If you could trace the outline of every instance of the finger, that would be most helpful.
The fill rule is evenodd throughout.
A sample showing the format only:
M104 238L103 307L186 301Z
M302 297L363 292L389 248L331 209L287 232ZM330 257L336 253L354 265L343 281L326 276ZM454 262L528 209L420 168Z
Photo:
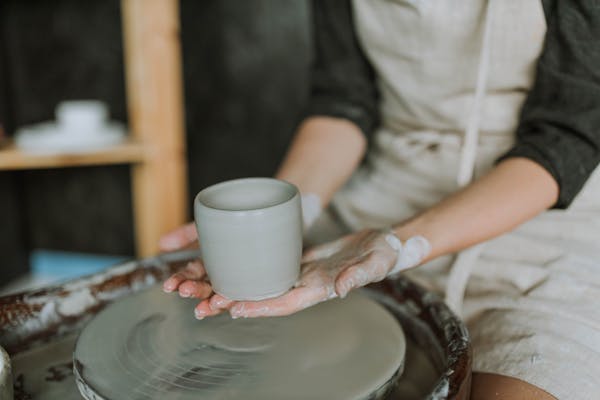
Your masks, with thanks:
M202 261L200 259L196 259L187 263L184 269L181 271L187 279L203 279L206 275L206 271Z
M197 233L196 228L194 223L189 223L177 229L162 236L159 240L159 247L161 251L171 251L183 248L191 244L197 240Z
M182 272L178 272L174 274L163 283L163 291L170 293L176 290L182 282L184 282L186 279Z
M346 243L349 237L344 237L331 242L320 245L315 246L307 250L303 254L302 259L302 263L312 262L320 259L327 258L331 256L337 252L341 250Z
M357 288L362 287L372 282L380 281L385 278L387 270L384 262L379 262L373 257L369 257L365 261L352 265L341 272L336 279L335 286L336 293L342 298L346 297L351 290Z
M220 309L225 310L223 309L228 309L236 302L233 300L231 300L225 297L218 294L216 294L211 297L210 302L210 307L213 309Z
M182 297L187 298L191 297L204 299L209 297L212 293L212 289L211 285L206 282L202 281L197 281L187 280L182 283L179 287L179 295Z
M261 301L241 302L236 302L230 309L230 313L233 318L237 318L242 317L247 318L273 316L282 316L289 315L323 301L327 300L332 297L328 295L326 288L320 288L300 287L294 289L282 296L275 298Z
M172 292L176 290L184 281L189 280L198 280L202 279L206 276L206 272L203 265L200 260L194 260L196 261L189 262L184 269L174 274L168 279L164 282L163 287L164 292Z
M194 312L196 318L200 320L207 317L214 316L219 314L224 310L218 309L214 309L210 307L210 299L206 299L202 301L195 307Z

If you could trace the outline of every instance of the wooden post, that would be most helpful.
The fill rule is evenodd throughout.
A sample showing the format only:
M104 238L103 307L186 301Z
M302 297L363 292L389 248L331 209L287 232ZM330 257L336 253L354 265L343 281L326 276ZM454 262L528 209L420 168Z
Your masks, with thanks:
M122 13L129 123L131 135L143 145L144 161L132 167L133 200L137 256L147 256L158 252L158 238L164 233L184 223L187 219L187 180L184 125L183 96L178 0L122 0Z

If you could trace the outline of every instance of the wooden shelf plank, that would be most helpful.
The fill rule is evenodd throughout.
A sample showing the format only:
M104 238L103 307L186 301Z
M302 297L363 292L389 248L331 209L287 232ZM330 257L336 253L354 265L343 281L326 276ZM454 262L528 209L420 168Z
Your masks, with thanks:
M0 171L5 170L16 170L37 169L60 168L69 167L136 163L144 161L145 154L143 145L133 140L129 140L121 144L93 152L79 153L40 154L25 152L19 149L11 142L0 148Z

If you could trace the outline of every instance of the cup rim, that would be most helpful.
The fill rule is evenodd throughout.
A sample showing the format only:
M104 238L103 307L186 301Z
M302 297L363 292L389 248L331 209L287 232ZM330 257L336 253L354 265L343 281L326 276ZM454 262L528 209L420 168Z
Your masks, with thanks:
M221 182L207 187L201 190L196 196L194 202L200 205L204 208L217 212L232 214L260 212L284 206L299 196L299 191L297 187L289 182L280 179L264 177L249 177L247 178L240 178ZM292 190L291 195L284 200L275 204L264 207L251 208L240 210L234 210L215 207L207 204L201 200L202 195L206 194L207 191L217 189L222 186L225 186L241 182L253 182L271 182L279 185L286 186Z

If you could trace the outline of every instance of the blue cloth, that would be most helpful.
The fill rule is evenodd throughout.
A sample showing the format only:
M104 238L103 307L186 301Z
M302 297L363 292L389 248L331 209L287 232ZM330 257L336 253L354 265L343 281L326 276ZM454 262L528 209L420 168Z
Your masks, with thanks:
M82 276L95 273L113 265L127 260L127 257L121 256L101 255L44 250L34 250L31 254L30 259L31 271L33 274L51 278L57 281L76 278Z

